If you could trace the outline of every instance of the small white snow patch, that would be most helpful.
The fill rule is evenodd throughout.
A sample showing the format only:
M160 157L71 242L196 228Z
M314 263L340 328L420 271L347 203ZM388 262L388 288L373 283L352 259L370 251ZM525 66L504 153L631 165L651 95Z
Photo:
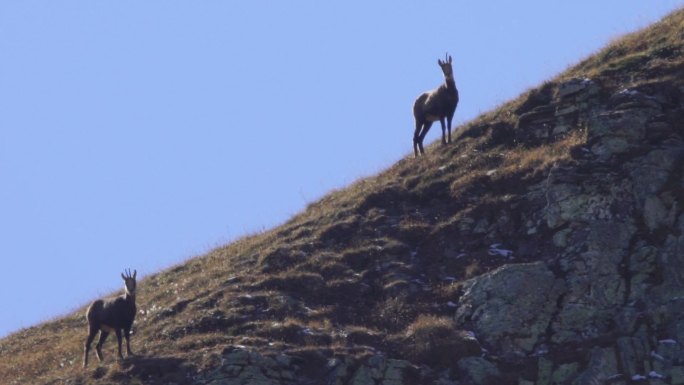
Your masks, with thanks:
M445 170L447 166L445 165L446 166L442 166L437 169L440 171L441 171Z
M459 259L467 255L465 253L461 253L459 254L454 257L455 259Z
M415 258L417 255L417 251L411 251L410 255L411 255L412 258Z
M673 339L661 339L663 340L659 340L660 345L661 344L676 345L677 343L677 341Z
M631 89L625 88L618 92L618 95L626 95L633 96L638 94L639 92L633 89Z
M447 276L442 279L445 281L453 282L456 281L456 278L452 276Z
M491 176L497 172L497 169L493 169L489 170L485 173L487 177L488 176Z
M497 243L490 246L488 253L491 256L499 256L507 258L512 258L514 253L510 250L504 249L499 248L500 244Z
M647 380L647 377L639 374L636 374L631 377L632 381L642 381Z
M536 349L532 355L535 356L543 356L549 353L549 351L547 347L541 346L543 347L539 347L537 350Z
M648 375L649 378L658 379L665 379L665 376L661 374L656 372L657 371L650 371Z
M604 379L607 381L611 381L619 379L623 377L623 374L618 373L607 377L607 378Z
M448 301L447 304L448 307L450 307L454 308L458 306L457 304L451 301Z
M654 351L651 351L650 356L655 359L661 361L665 361L665 358L662 356L658 354Z

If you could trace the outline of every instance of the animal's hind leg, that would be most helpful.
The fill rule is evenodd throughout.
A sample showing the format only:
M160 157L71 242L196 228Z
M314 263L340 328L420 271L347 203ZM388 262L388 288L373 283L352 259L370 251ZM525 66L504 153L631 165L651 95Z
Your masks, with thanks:
M420 136L420 132L422 127L422 123L417 120L416 120L414 133L413 140L414 156L417 157L419 156L418 149L418 145Z
M96 346L96 351L98 358L100 362L103 361L102 348L103 345L107 338L109 334L110 333L104 330L100 330L100 337L98 342Z
M420 133L418 142L419 148L421 155L425 154L424 153L423 143L424 139L427 134L433 123L429 121L424 124L423 129Z
M87 367L88 363L88 357L90 349L91 344L95 337L97 333L97 329L91 328L90 327L88 336L84 345L84 351L83 368ZM98 355L99 357L99 352Z

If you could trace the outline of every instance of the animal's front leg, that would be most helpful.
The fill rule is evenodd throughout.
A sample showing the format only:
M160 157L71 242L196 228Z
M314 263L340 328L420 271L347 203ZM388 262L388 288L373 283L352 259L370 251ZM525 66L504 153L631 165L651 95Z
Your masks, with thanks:
M442 130L442 143L444 146L447 142L446 141L446 129L445 122L444 118L440 118L440 122Z
M130 330L125 330L125 331L124 335L126 340L127 356L128 357L134 356L134 354L131 350L130 345Z
M451 143L451 133L452 121L452 117L447 117L447 124L448 138L447 142L450 143Z
M117 328L116 333L118 344L118 352L119 358L122 362L123 361L122 348L122 333L120 329L118 329Z

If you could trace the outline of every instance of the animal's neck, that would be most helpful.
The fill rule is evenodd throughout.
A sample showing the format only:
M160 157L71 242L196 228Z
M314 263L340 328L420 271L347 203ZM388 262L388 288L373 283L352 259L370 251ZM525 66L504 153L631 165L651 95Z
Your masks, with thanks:
M451 90L455 90L456 88L455 81L453 77L446 77L445 80L445 85L447 89Z
M135 294L132 294L127 291L125 291L124 296L124 298L126 301L135 303Z

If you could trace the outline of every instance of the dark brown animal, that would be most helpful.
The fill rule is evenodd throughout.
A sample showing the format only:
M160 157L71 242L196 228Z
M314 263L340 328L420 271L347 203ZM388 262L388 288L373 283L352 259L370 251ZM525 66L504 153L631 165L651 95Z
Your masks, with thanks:
M137 271L134 271L132 276L129 269L125 274L121 274L124 284L125 291L123 295L113 298L104 300L100 299L93 302L88 309L86 315L89 327L89 333L84 348L84 353L83 368L87 366L90 346L98 331L101 333L96 348L97 358L102 362L103 358L101 349L110 332L116 333L118 341L118 353L120 360L123 360L122 349L122 331L126 340L127 356L129 357L133 355L130 346L130 333L134 320L136 312L135 296L136 290L136 279Z
M414 152L416 157L424 154L423 141L433 122L439 120L441 124L442 132L442 144L444 145L451 142L451 123L459 100L459 96L453 75L452 62L451 56L446 55L445 61L438 60L438 63L441 68L445 78L445 83L433 90L422 94L417 98L414 104L413 111L415 119L415 130L413 138ZM448 128L448 141L445 135Z

